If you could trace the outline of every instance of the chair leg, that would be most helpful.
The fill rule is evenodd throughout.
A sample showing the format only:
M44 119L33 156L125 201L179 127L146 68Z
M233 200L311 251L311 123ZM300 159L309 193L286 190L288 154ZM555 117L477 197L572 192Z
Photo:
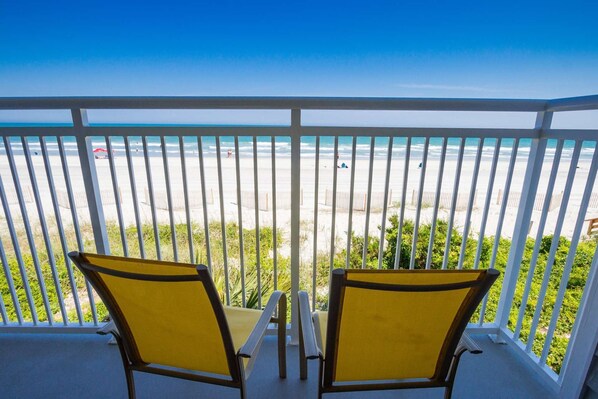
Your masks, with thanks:
M128 395L129 399L135 399L136 397L134 379L133 370L130 369L130 365L128 359L122 340L118 335L113 334L117 344L120 352L126 379L127 385Z
M278 309L278 318L277 316L278 324L278 352L279 370L279 374L280 378L286 378L287 373L286 369L286 318L287 308L286 295L283 294L279 300Z
M129 399L135 399L136 397L134 381L133 371L127 367L125 369L126 380L127 382L128 395Z
M304 339L303 339L301 319L300 314L298 318L299 340L299 361L300 375L300 379L303 380L307 379L307 359L305 355Z
M243 377L243 380L241 381L240 390L240 399L246 399L245 385L245 381Z
M318 399L322 399L323 391L322 393L323 375L323 360L320 356L319 363L319 368L318 387Z
M465 350L457 352L454 356L450 366L448 375L446 380L447 384L444 397L446 399L451 399L452 395L452 392L456 375L458 365L461 357Z
M300 379L302 380L306 380L307 378L307 359L305 355L305 352L303 338L302 334L300 332L299 337L299 357ZM301 327L299 324L299 329L301 329ZM298 323L301 324L301 322Z

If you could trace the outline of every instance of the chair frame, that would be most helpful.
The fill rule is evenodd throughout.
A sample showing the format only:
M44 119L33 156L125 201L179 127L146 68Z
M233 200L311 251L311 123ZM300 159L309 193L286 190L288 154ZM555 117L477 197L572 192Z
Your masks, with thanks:
M478 354L483 352L464 331L475 310L500 273L493 269L488 269L482 278L472 282L425 285L403 285L354 281L348 281L344 269L335 269L332 273L326 341L326 353L323 355L317 344L313 317L310 309L308 293L299 291L299 311L300 379L307 379L307 359L319 359L318 398L322 398L323 393L360 391L445 387L445 399L451 398L454 382L459 361L463 353L468 352ZM473 287L463 302L447 334L442 348L441 359L432 378L397 380L369 383L350 383L334 384L334 371L336 367L336 355L341 314L345 287L353 287L378 290L411 292L436 291ZM354 272L363 272L360 270L350 270Z
M240 399L246 399L244 358L249 358L253 362L270 322L277 323L279 378L286 378L286 311L287 305L285 292L276 291L272 294L261 316L243 346L235 353L232 338L221 302L208 269L205 265L196 265L197 275L167 276L124 272L93 265L85 260L84 254L74 251L69 256L89 281L107 307L112 320L96 332L101 335L112 334L118 345L125 373L129 398L134 399L136 395L133 371L138 371L240 389ZM151 281L169 282L200 281L205 289L221 332L231 378L224 378L166 366L150 365L142 361L129 326L118 304L99 276L98 272L120 277ZM119 259L131 260L131 258L113 257Z

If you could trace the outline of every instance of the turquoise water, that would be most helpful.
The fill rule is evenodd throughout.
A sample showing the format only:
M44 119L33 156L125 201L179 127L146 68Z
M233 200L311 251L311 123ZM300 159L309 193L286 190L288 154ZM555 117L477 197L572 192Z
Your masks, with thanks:
M289 137L275 137L274 154L278 157L291 157L291 141ZM325 158L334 158L334 136L320 137L320 157ZM356 159L368 159L370 152L370 137L358 137L356 145ZM301 142L301 156L314 158L316 149L316 137L302 137ZM238 148L240 157L253 157L253 137L239 137ZM339 158L350 159L352 154L352 137L342 137L338 139ZM271 137L257 137L257 156L270 157L272 152ZM385 137L375 138L374 154L375 158L386 158L389 138ZM160 137L152 136L146 140L149 156L162 156ZM212 136L202 138L203 153L205 157L216 156L216 138ZM165 148L169 156L178 156L180 152L179 137L165 137ZM425 144L425 138L413 138L411 142L411 158L417 159L422 157ZM440 157L442 146L442 138L430 138L428 158ZM226 158L229 150L234 153L235 149L234 137L220 137L221 155ZM143 146L142 137L133 136L129 138L132 156L143 155ZM184 152L191 155L198 153L197 139L193 137L183 137ZM405 137L394 138L393 157L404 156L407 141ZM447 158L450 159L458 155L460 140L456 138L450 138L447 145ZM479 139L466 139L464 153L466 158L475 156ZM65 152L69 155L77 155L75 137L64 137ZM111 140L115 154L120 155L125 153L124 141L122 137L116 137ZM482 157L492 157L496 139L486 139L483 148ZM531 139L521 139L517 156L525 157L529 154ZM58 155L57 138L47 137L46 142L49 155ZM514 139L502 139L501 155L510 156ZM582 149L581 158L592 157L595 142L584 142ZM31 152L38 155L41 151L39 139L35 137L27 138ZM569 140L564 143L563 158L571 157L575 141ZM16 154L22 153L21 137L11 137L10 141ZM93 137L92 141L94 148L106 148L106 143L104 137ZM554 155L557 140L548 140L547 157ZM0 153L4 153L3 145Z

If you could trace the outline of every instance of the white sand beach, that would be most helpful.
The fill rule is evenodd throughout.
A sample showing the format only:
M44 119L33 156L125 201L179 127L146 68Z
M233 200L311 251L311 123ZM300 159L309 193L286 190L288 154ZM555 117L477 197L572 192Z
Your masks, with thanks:
M351 172L355 167L354 188L354 209L351 215L353 232L361 235L365 232L367 196L369 177L369 160L359 158L353 166L350 158L338 160L348 164L348 168L335 168L335 160L321 156L318 191L318 248L323 250L329 247L331 241L333 172L337 170L336 245L345 245L349 221L348 200L351 187ZM483 156L478 177L474 204L471 214L470 233L477 237L480 230L487 195L491 195L485 232L485 236L495 236L497 227L508 170L509 155L500 156L493 189L490 194L488 188L492 158ZM222 155L222 187L220 188L216 156L205 157L205 170L208 217L210 221L221 221L219 191L223 191L224 217L226 222L238 221L236 162L235 156L228 157L224 149ZM301 222L302 234L309 238L302 248L303 256L310 256L313 231L315 184L315 157L301 157ZM277 226L288 234L290 226L291 161L289 157L276 157L276 204ZM258 157L259 224L271 226L273 221L272 175L272 161L270 157ZM377 156L373 162L372 183L372 206L368 234L379 236L387 164L386 157ZM245 228L254 228L256 219L254 204L254 170L252 158L240 157L240 169L242 222ZM589 158L582 158L579 162L561 235L571 238L589 168ZM187 153L187 185L189 192L190 215L193 222L203 225L203 215L199 163L197 155ZM115 153L114 159L124 221L127 226L135 224L135 217L129 173L124 153ZM512 238L517 212L518 197L521 193L527 158L518 157L512 179L510 201L506 209L502 229L498 234ZM458 206L454 214L454 226L462 232L465 225L475 163L474 157L465 155L459 186ZM169 173L175 223L185 223L186 219L181 161L179 156L169 155ZM154 197L158 222L168 224L169 220L164 169L161 157L150 157ZM117 214L108 159L95 159L105 219L117 221ZM430 223L433 215L433 206L440 163L439 158L429 158L427 162L420 223ZM132 156L141 223L151 223L152 216L148 195L145 161L142 156ZM395 157L392 162L389 184L388 216L399 212L403 193L404 157ZM405 219L415 220L417 212L417 197L422 170L420 158L412 158L409 165L406 194ZM449 220L457 160L448 157L445 164L441 191L442 198L437 218ZM89 219L78 156L67 156L78 214L83 223ZM553 234L560 207L559 196L564 191L570 160L566 158L561 160L554 192L555 199L548 217L544 235ZM57 155L50 155L50 161L63 222L68 225L71 219L60 159ZM45 217L52 218L54 214L42 156L38 155L32 157ZM15 158L30 220L35 221L38 215L24 157L17 154ZM14 219L20 214L6 157L2 157L0 171ZM538 193L545 194L553 158L546 158ZM542 199L539 194L529 234L535 236L541 213ZM598 216L598 208L588 208L587 217ZM587 227L586 223L581 231L584 235Z

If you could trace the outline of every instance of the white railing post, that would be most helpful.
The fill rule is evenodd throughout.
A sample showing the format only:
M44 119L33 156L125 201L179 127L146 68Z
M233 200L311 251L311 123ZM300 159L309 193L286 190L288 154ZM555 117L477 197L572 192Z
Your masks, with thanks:
M598 343L598 251L596 251L593 258L590 271L569 343L568 349L559 376L559 383L561 384L560 397L574 398L578 398L583 387L584 382Z
M106 229L104 215L93 152L92 138L85 135L84 129L88 124L87 113L85 109L72 109L71 112L77 143L79 157L90 217L97 253L102 254L110 254L110 249ZM112 157L112 154L107 155Z
M300 262L300 231L300 200L301 202L300 177L301 145L301 109L292 109L291 112L291 208L291 230L290 234L291 262L291 344L298 344L298 301Z
M539 181L541 174L547 142L547 139L541 137L542 132L550 128L552 117L552 112L538 112L535 127L539 134L537 138L532 139L530 151L523 183L522 192L513 233L513 237L502 286L496 317L496 322L500 328L505 328L507 325L520 268L535 200Z

